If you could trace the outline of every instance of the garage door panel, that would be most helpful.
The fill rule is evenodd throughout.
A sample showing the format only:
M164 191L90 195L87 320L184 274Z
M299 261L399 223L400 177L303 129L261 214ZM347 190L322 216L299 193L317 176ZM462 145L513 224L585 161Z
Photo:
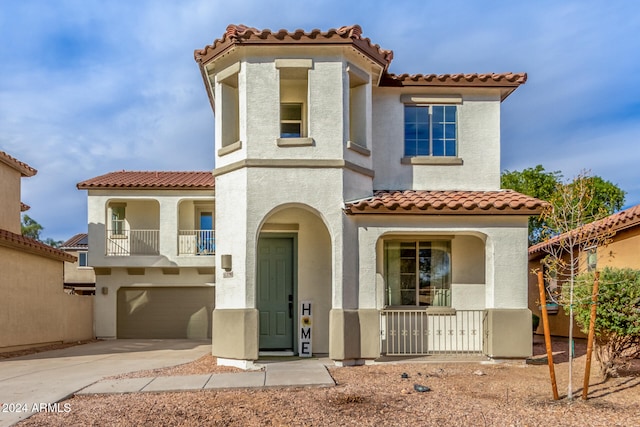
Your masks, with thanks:
M202 339L211 338L211 313L214 307L214 287L167 287L145 288L129 288L125 287L118 290L117 329L118 338L153 338L160 339L179 338Z

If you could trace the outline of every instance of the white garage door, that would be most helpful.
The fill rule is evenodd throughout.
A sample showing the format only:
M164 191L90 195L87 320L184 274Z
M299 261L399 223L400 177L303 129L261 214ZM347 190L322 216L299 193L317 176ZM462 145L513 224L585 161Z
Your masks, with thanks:
M157 339L203 339L211 337L211 314L214 307L214 287L123 287L118 290L117 303L117 338Z

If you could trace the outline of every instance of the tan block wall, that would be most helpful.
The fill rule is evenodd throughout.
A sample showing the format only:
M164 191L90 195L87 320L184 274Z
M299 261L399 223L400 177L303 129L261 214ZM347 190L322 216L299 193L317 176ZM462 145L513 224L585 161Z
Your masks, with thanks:
M0 163L0 228L19 234L21 229L20 224L20 201L21 176L19 172L1 162Z
M46 343L84 340L93 338L93 297L70 295L63 292L63 261L57 261L0 246L0 293L3 297L0 302L0 351L8 351L16 347L33 346Z

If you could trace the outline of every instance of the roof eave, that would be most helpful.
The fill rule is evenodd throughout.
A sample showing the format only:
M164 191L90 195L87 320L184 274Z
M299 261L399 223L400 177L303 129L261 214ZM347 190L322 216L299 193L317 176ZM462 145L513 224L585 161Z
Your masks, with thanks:
M346 207L343 212L348 215L370 215L374 214L391 215L418 215L423 216L427 215L431 216L448 215L487 215L491 216L500 215L523 216L538 216L542 211L542 209L526 210L526 211L515 209L501 209L495 208L491 209L453 210L449 209L445 210L422 210L418 208L407 209L367 208L361 210L356 208Z

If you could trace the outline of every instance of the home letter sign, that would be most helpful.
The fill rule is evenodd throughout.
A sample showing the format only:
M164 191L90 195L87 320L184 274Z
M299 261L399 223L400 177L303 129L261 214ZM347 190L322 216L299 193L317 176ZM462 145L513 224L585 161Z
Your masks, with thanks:
M311 301L302 301L300 308L300 326L299 349L299 357L312 357L312 305Z

